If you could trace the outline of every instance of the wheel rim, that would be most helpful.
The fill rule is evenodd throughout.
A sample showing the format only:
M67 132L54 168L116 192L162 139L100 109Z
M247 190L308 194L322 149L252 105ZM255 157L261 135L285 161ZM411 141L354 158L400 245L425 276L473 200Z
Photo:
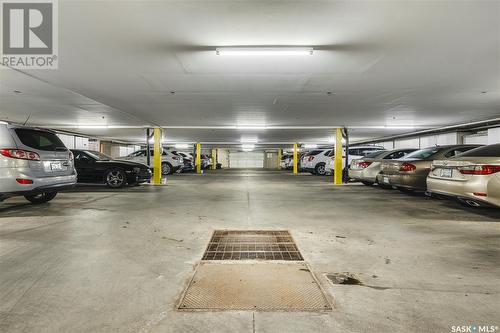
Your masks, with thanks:
M324 174L325 172L325 167L323 166L319 166L318 169L318 173L320 174Z
M107 179L107 183L112 186L115 187L117 187L123 184L124 180L124 176L123 175L120 171L116 170L117 171L112 171L108 173Z
M169 174L170 172L170 168L168 164L163 164L162 167L162 174L165 175Z

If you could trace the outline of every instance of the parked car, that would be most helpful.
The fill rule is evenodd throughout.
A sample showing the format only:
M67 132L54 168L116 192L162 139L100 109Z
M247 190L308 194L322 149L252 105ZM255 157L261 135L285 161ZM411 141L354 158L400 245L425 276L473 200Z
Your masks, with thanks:
M377 183L377 176L381 169L381 164L383 160L392 160L402 158L408 154L417 150L418 149L396 149L394 150L373 152L362 158L354 160L352 162L349 169L349 178L350 178L356 181L359 181L368 186L370 186Z
M181 170L184 165L182 156L176 155L171 152L171 151L163 150L161 161L162 161L162 175L168 175ZM147 164L147 149L142 149L132 153L127 156L123 157L119 157L118 159L136 162L143 164ZM151 162L150 160L151 167L153 167L154 151L152 148L150 151Z
M377 152L385 151L385 147L379 146L368 145L366 146L357 146L349 148L349 166L351 165L352 161L366 156L372 153ZM334 174L334 151L333 149L331 155L330 153L330 158L326 160L325 169L326 174ZM345 170L346 164L345 148L343 148L343 155L342 169Z
M172 153L179 156L183 158L183 167L181 171L184 172L190 172L194 171L194 160L192 154L184 152L176 151L172 151Z
M74 157L74 162L78 175L78 183L103 183L112 188L120 188L126 185L134 185L150 181L152 173L149 167L144 164L131 161L119 160L115 160L106 155L96 151L86 150L72 150Z
M212 158L205 154L202 154L200 155L201 159L202 168L203 170L207 169L210 169L212 165Z
M284 155L283 154L282 159L280 162L281 169L292 170L293 168L293 155Z
M44 129L19 126L8 124L0 124L0 201L13 196L23 196L32 203L37 204L47 202L55 198L59 191L72 187L76 184L77 178L73 163L73 156L54 132Z
M377 177L377 182L385 186L395 187L400 190L406 192L421 191L425 191L427 187L426 180L429 173L432 161L440 159L448 159L472 149L479 147L479 145L449 145L445 146L439 146L431 147L415 151L398 160L393 160L383 161L381 165L381 170Z
M431 171L427 179L427 191L432 195L444 196L457 199L471 206L477 207L490 205L500 207L500 144L494 144L470 150L453 158L445 160L436 160L432 162Z

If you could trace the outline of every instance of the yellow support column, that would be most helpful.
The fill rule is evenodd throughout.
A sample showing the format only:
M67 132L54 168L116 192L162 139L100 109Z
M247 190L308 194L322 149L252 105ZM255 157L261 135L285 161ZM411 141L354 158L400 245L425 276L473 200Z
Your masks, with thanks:
M153 148L154 154L153 165L154 169L153 176L153 184L157 185L161 184L162 171L161 160L162 149L161 144L162 133L160 128L154 128L154 150Z
M295 143L293 149L293 174L297 174L298 172L298 147L297 143Z
M337 127L336 132L335 148L334 163L334 184L337 185L342 185L343 183L343 172L342 168L343 160L342 134L342 129Z
M282 153L282 149L278 149L278 156L277 169L280 170L281 168Z
M196 145L196 158L195 162L196 166L196 172L197 174L201 174L201 145L202 144L198 143Z
M217 153L216 149L212 149L212 169L214 170L216 169L217 161Z

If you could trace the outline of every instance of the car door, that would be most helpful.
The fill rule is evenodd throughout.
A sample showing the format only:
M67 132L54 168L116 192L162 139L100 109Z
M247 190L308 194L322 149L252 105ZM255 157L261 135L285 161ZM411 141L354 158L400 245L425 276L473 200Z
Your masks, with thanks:
M95 182L95 172L93 171L95 162L95 160L83 152L79 151L74 151L74 161L78 176L78 182L85 183L91 182Z

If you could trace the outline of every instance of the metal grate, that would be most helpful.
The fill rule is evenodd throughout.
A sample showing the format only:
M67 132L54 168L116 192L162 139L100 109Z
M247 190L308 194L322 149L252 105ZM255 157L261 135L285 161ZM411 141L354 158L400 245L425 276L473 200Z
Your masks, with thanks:
M229 230L216 230L212 237L202 260L249 260L253 259L272 260L303 261L303 258L298 249L293 239L288 231L276 231L254 230L241 231Z
M320 284L316 279L305 262L216 262L200 262L197 267L194 275L178 306L178 310L187 311L250 310L255 311L332 311L332 306L323 291Z

